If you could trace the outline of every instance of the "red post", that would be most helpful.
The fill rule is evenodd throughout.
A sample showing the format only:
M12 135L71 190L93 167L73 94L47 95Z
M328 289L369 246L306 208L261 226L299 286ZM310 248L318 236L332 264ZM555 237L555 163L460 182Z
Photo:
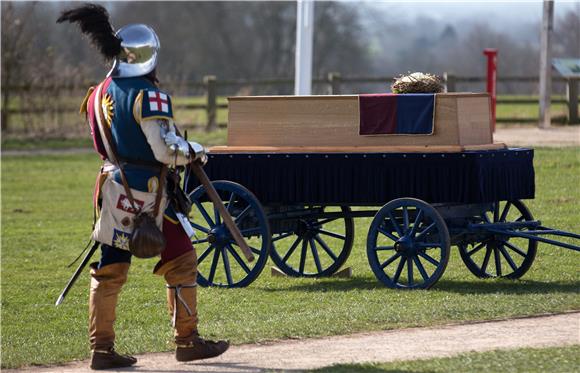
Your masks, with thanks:
M497 49L489 48L485 48L483 53L487 58L487 80L486 91L490 94L491 102L492 131L495 132L496 118L496 91L497 69Z

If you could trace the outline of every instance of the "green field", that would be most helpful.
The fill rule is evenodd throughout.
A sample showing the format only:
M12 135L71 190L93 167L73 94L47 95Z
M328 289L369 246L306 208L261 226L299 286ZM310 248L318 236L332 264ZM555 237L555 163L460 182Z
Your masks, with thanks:
M431 291L397 291L384 288L373 276L365 255L365 241L370 219L359 219L355 227L356 234L353 252L346 264L353 268L354 277L347 279L299 279L271 277L268 268L249 288L236 290L200 289L200 327L202 335L212 338L227 338L236 343L342 334L364 331L443 324L452 322L501 318L580 309L580 257L574 252L541 244L534 265L522 280L478 280L468 273L454 248L446 273ZM88 274L84 273L63 304L57 308L53 304L74 269L65 267L85 245L90 233L92 219L91 196L99 160L92 154L37 156L3 156L2 161L1 285L2 289L2 367L16 367L32 364L49 364L88 357L87 329ZM118 349L124 352L166 351L172 349L170 319L166 313L164 281L150 274L155 260L134 260L129 280L121 297L117 321ZM535 158L537 191L535 200L529 202L530 209L545 225L580 232L580 148L561 149L537 149Z
M575 346L554 348L536 349L531 348L511 350L501 350L479 353L466 353L454 357L375 364L336 365L331 367L311 371L318 373L445 373L449 372L460 373L475 373L479 372L492 373L543 373L547 372L554 373L570 373L577 372L580 365L580 344Z

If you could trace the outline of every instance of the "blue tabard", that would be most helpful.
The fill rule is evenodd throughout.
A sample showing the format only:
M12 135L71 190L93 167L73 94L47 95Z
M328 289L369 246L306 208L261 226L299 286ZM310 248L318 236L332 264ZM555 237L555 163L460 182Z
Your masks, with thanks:
M151 192L151 182L158 179L162 164L155 159L153 152L141 128L140 121L147 119L172 119L173 115L170 97L159 89L150 81L142 76L132 78L107 78L104 82L101 102L105 121L104 125L109 125L118 156L123 163L123 169L130 187L142 191ZM172 220L177 220L172 208L168 207L165 213ZM117 182L121 183L120 171L114 171L114 177ZM100 138L98 131L93 130L93 135ZM92 97L88 102L94 102ZM92 94L96 94L96 89Z

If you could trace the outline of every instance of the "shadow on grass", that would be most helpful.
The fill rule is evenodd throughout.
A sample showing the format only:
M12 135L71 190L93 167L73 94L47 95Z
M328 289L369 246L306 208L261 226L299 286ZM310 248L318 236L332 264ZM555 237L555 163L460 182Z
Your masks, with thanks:
M356 365L341 364L337 365L334 365L330 367L308 371L314 373L379 373L419 373L419 371L404 369L399 369L383 368L379 366L369 365ZM434 373L433 371L421 370L420 373Z
M571 281L543 282L528 280L486 279L471 281L461 281L443 280L438 282L435 286L436 290L446 291L463 294L478 294L495 293L518 294L541 294L564 293L580 293L580 281Z
M564 293L580 293L580 281L556 282L542 282L527 280L487 279L470 281L448 280L441 280L432 288L433 290L463 294L488 294L493 293L516 294L541 294ZM272 288L265 288L264 291L271 292L299 291L302 292L340 292L354 290L390 290L373 278L331 279L322 279L318 281L306 283L292 284L292 280L290 277L287 286Z

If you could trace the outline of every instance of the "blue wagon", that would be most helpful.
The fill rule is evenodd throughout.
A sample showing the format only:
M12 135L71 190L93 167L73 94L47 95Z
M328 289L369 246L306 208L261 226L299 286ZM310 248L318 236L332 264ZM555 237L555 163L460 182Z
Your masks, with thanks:
M539 241L579 250L576 246L542 237L548 234L580 238L580 236L544 227L532 215L522 200L534 198L533 149L513 148L452 153L435 152L419 153L255 153L243 152L210 154L206 170L225 204L257 258L253 263L245 259L215 210L194 178L186 178L186 189L194 204L193 225L198 232L194 242L199 254L199 284L207 286L242 287L248 285L259 276L269 256L279 269L289 276L306 277L330 276L341 268L351 253L355 233L354 218L373 217L367 234L366 249L369 263L377 279L388 287L428 289L436 283L446 269L451 246L457 247L466 266L476 277L503 277L513 279L522 277L533 263Z

